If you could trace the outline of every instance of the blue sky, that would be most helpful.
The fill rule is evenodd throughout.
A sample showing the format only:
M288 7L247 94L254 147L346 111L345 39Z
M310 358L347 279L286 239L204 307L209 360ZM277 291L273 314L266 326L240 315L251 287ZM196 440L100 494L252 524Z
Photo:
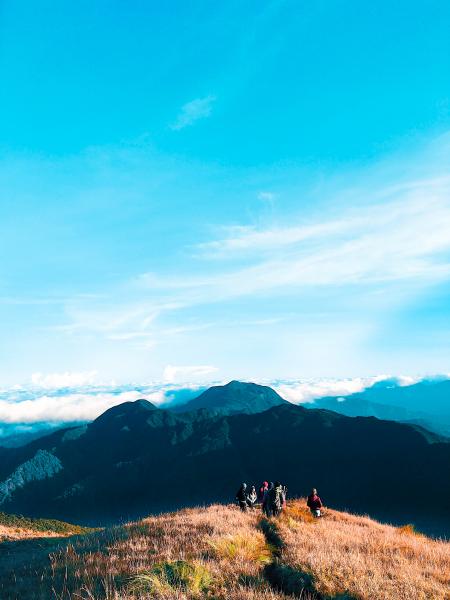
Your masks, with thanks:
M0 385L11 385L57 373L79 373L82 381L133 381L227 378L350 377L386 373L424 374L450 371L450 37L450 6L441 1L419 2L272 2L32 2L2 2L0 17L1 112L0 121Z

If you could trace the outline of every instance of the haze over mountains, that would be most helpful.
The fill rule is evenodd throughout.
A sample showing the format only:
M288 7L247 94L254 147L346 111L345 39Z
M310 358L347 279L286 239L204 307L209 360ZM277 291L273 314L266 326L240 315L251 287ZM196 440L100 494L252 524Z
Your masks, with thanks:
M330 505L398 517L418 518L430 512L430 490L438 490L439 502L432 507L433 515L447 527L450 510L450 483L447 475L450 462L450 443L420 427L372 418L351 418L326 410L308 409L285 402L267 387L235 382L213 388L189 405L195 410L179 412L158 408L146 400L123 403L106 411L90 424L58 431L20 448L0 448L0 510L28 515L70 519L88 523L96 523L184 506L231 499L239 481L258 482L264 479L280 479L288 484L291 495L301 495L316 485Z
M335 411L348 416L374 416L381 419L387 419L408 422L416 422L431 430L446 436L450 436L450 380L426 380L407 386L400 386L389 380L377 383L361 392L345 396L326 397L315 400L309 405L314 408L324 408Z

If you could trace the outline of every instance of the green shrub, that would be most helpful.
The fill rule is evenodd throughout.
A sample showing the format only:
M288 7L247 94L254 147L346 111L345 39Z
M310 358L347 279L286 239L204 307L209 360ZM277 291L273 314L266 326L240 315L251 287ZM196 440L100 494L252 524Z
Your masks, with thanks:
M20 515L16 515L0 512L0 525L37 531L44 532L50 531L51 532L63 534L80 534L89 532L94 530L94 529L71 524L53 519L44 519L30 518Z

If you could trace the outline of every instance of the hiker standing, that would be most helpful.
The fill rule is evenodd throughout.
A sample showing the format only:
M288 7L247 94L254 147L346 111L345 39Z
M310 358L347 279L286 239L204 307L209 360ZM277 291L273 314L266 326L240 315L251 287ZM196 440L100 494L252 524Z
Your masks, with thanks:
M270 498L271 510L274 517L278 516L281 512L285 503L285 495L283 487L279 481L277 481L274 486L270 492Z
M246 483L242 483L237 493L236 494L236 500L238 501L240 509L243 511L246 511L248 507L247 500L247 485Z
M312 515L317 518L321 516L321 509L323 505L320 497L319 497L315 488L313 488L311 494L308 496L307 503Z
M271 517L272 515L271 500L270 502L271 493L273 489L274 485L273 482L270 482L264 492L262 507L263 512L267 517Z
M264 498L268 489L269 485L267 481L264 481L259 489L258 494L258 503L262 505L264 501Z
M250 492L247 496L247 503L249 507L253 509L254 508L258 498L256 490L254 484L251 488Z

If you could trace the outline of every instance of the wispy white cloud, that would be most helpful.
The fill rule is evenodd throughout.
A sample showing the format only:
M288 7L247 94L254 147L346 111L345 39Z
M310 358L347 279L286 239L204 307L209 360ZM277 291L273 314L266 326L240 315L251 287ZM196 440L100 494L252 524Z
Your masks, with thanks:
M289 319L291 315L284 315L282 316L265 318L261 319L253 319L237 321L231 324L236 326L243 327L249 326L251 327L255 326L260 327L270 326L278 324Z
M95 382L98 372L95 370L84 372L69 372L59 373L43 374L39 372L33 373L31 379L33 385L43 388L61 388L77 386L91 385Z
M166 328L160 329L159 333L164 336L176 336L184 334L202 330L209 329L214 326L214 323L207 323L200 323L187 325L182 325Z
M419 283L431 283L448 278L450 273L450 176L411 182L396 190L377 190L377 195L389 196L380 203L375 203L372 198L358 208L342 210L339 219L311 221L307 224L261 229L250 227L232 227L231 236L201 245L198 249L207 257L214 256L230 260L247 256L251 265L241 268L223 267L203 276L159 278L150 274L151 286L169 290L183 290L183 302L214 301L279 289L298 289L304 287L321 286L363 285L411 280ZM140 279L145 283L146 275Z
M268 191L259 191L257 195L258 199L264 202L273 203L276 197L276 194L272 192Z
M121 341L134 340L138 339L143 340L147 340L147 341L152 339L152 334L150 333L139 331L124 331L126 332L115 333L107 335L107 339Z
M436 141L436 148L415 156L389 157L384 163L365 167L329 183L317 193L317 202L303 202L304 189L298 191L300 201L295 204L308 209L284 209L236 225L215 227L213 237L192 247L192 237L185 238L184 252L179 252L180 261L167 262L159 271L144 272L117 284L108 297L79 300L66 303L67 322L61 329L73 335L89 332L98 337L140 348L162 347L169 336L182 335L211 326L213 320L219 337L226 338L228 326L233 323L253 323L255 327L272 322L275 305L279 315L298 311L295 317L297 331L305 341L305 324L308 328L308 346L314 343L314 338L330 340L329 327L334 322L341 325L337 339L349 339L349 331L358 330L359 324L352 323L354 306L362 314L369 306L371 313L360 318L368 330L361 338L360 344L377 334L377 327L387 312L411 301L424 291L450 278L450 179L447 166L450 154L450 138ZM171 361L183 363L187 345L177 355L165 354L161 366ZM254 316L247 310L240 312L240 306L254 301L259 310ZM230 310L218 312L216 305L230 303ZM280 304L272 304L272 298L282 298ZM192 336L192 347L198 348L198 341ZM320 347L317 351L317 360L324 355ZM327 324L318 314L326 312ZM390 366L383 363L379 367L382 371ZM203 360L200 352L194 360ZM308 315L302 321L301 312Z
M316 223L294 226L268 228L264 229L253 226L233 226L225 229L226 237L216 240L199 244L196 247L204 258L232 258L233 254L247 252L266 253L299 243L345 232L353 229L356 225L354 221L350 222L343 219L322 223Z
M86 331L103 335L106 339L127 342L140 342L152 347L165 337L209 327L210 323L158 323L160 318L189 307L227 301L235 298L280 292L295 294L304 289L382 286L406 283L419 289L450 278L450 177L415 181L395 189L376 190L375 196L384 195L384 201L380 203L369 197L366 205L342 210L338 218L312 220L281 226L261 228L244 226L229 228L226 236L198 246L197 251L205 258L216 257L213 270L207 262L200 275L143 273L131 283L142 298L139 303L120 302L112 309L99 305L98 309L70 306L67 311L72 322L64 326L69 333ZM244 258L247 264L243 267L234 263Z
M180 112L175 121L170 127L173 130L180 130L193 124L199 120L210 116L212 111L212 106L217 97L209 94L208 96L195 99L183 105Z
M89 301L89 309L84 302L77 302L71 301L66 304L66 311L72 322L56 328L70 334L88 330L94 333L103 334L107 337L119 332L126 336L131 331L131 338L135 334L146 335L146 331L160 314L160 308L148 302L133 302L127 303L126 310L122 304L110 306L104 299L101 303Z
M194 381L208 377L217 372L219 368L209 365L199 365L183 366L167 365L164 370L163 378L165 382L169 383L186 382Z
M98 303L90 303L88 307L83 304L70 303L66 308L66 313L71 322L52 328L71 336L82 335L90 335L114 342L131 344L135 347L148 350L154 348L161 341L193 332L211 328L215 323L198 320L173 324L158 323L158 318L162 318L175 311L182 309L186 304L177 301L164 303L158 300L154 301L145 299L146 294L142 294L142 285L152 287L152 275L148 274L138 278L138 294L144 299L128 303L125 299L122 303L115 300L114 308L109 308L104 302Z

